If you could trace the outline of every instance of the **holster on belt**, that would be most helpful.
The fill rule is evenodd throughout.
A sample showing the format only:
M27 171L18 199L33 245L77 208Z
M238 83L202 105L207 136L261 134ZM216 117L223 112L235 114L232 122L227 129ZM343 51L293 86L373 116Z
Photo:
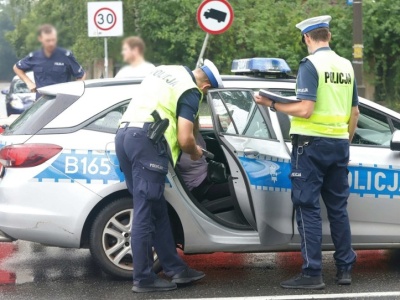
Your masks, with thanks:
M161 119L160 115L159 114L155 109L151 114L154 119L154 122L149 126L147 134L148 138L155 144L156 144L161 141L164 136L164 134L167 129L169 125L169 120L167 119Z
M301 147L309 144L312 143L313 139L313 137L311 136L307 136L295 134L291 135L291 140L293 147Z

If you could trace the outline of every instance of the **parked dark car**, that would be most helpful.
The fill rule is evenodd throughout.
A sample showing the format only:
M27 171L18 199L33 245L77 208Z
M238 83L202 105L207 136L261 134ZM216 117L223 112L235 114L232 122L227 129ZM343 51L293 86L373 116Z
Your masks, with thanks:
M7 116L14 114L21 114L26 110L35 102L36 94L31 92L25 83L17 76L15 76L12 81L9 89L4 89L0 92L6 96L5 100L6 104ZM33 82L33 74L30 72L26 73L31 79Z

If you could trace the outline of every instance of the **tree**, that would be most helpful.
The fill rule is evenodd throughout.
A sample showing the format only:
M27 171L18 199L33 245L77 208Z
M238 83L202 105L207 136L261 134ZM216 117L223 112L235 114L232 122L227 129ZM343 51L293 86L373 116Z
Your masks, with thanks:
M14 26L9 16L8 11L6 7L0 7L1 11L0 12L0 70L1 68L0 76L0 80L6 81L11 80L14 75L12 69L13 65L17 59L14 50L12 46L5 38L6 32L13 30Z

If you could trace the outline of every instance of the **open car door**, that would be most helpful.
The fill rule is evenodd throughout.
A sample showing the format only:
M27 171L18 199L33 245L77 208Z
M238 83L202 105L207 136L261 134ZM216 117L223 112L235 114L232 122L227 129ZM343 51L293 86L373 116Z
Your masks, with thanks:
M289 243L294 234L293 220L293 207L290 196L291 187L289 178L290 170L290 155L287 147L283 140L278 140L271 123L268 110L262 109L256 104L251 90L235 89L226 89L222 90L213 90L209 92L207 100L212 109L212 119L216 135L226 156L231 172L234 188L240 209L248 222L259 234L261 243L265 245L275 245ZM279 132L278 136L282 136Z

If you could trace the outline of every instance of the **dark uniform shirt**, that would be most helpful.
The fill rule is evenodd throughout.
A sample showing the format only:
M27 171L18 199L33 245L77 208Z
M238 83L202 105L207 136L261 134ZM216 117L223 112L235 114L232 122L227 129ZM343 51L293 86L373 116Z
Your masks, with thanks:
M74 56L71 51L57 47L50 57L45 56L43 49L31 53L16 64L16 67L26 72L29 71L33 71L35 82L37 88L55 84L69 82L73 77L78 79L83 77L85 72Z
M309 59L304 58L299 65L299 69L297 79L297 98L303 100L308 100L317 101L317 93L319 78L318 73L315 67ZM358 99L357 84L354 78L354 84L352 105L353 107L358 105ZM316 50L315 52L321 51L332 50L328 47L324 47Z
M178 101L177 112L177 117L181 117L186 119L192 122L194 122L195 119L199 109L199 99L201 98L201 94L197 88L194 88L187 91L182 94ZM191 76L196 85L196 81L194 76L191 70L187 67L185 67L185 68Z

